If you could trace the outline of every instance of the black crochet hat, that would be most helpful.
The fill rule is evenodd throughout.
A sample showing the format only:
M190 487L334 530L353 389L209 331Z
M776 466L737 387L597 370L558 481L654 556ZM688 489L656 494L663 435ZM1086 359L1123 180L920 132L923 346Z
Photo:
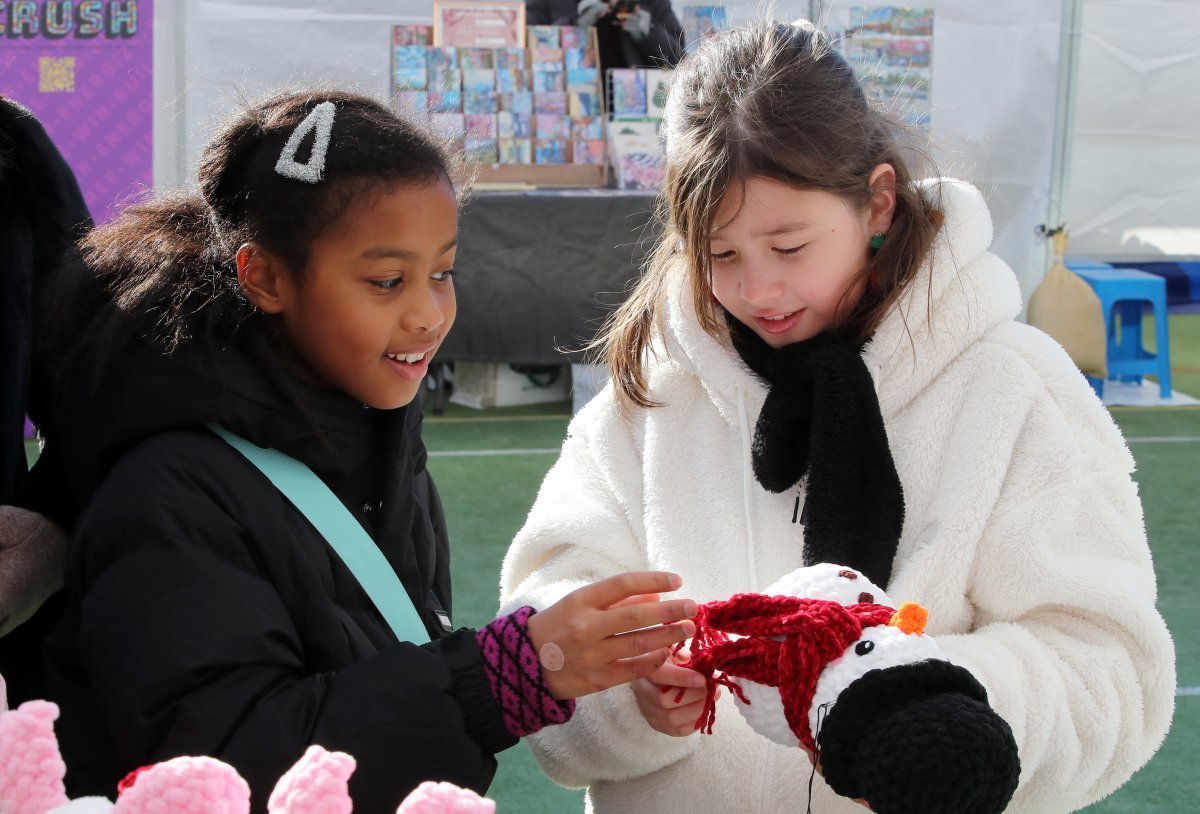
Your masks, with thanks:
M1020 768L1016 744L1008 724L988 706L985 688L966 670L939 659L870 671L843 690L816 735L824 779L841 796L865 799L876 814L993 814L1004 811L1017 786Z

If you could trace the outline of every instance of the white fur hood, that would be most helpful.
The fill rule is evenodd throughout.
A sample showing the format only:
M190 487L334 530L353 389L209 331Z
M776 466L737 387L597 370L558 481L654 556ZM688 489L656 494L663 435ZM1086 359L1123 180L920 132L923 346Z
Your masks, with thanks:
M1010 269L987 251L993 236L992 220L981 194L969 184L954 180L930 180L922 183L945 217L930 254L931 260L921 268L864 350L864 360L875 382L884 419L900 410L964 349L994 327L1015 318L1022 307L1018 282ZM727 339L719 340L702 331L695 314L690 285L681 267L675 275L665 311L666 354L672 364L698 377L721 413L732 423L737 420L736 400L740 391L761 395L765 389L731 349Z

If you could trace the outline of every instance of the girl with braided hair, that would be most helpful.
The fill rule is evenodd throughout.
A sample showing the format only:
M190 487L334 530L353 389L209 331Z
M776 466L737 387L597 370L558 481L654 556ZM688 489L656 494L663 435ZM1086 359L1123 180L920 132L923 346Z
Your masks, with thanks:
M422 381L455 316L453 273L457 235L456 165L436 140L380 103L354 94L334 91L276 94L246 109L213 136L199 159L199 193L170 193L136 205L83 239L79 261L57 274L45 305L40 363L57 374L48 406L81 513L66 555L66 612L47 645L50 698L62 707L60 733L69 796L112 796L121 777L141 766L185 754L223 759L248 780L254 812L264 812L273 782L313 744L353 754L358 768L349 784L355 811L386 813L423 780L443 780L484 792L496 768L494 754L534 730L569 719L575 697L647 674L664 662L667 647L691 634L694 602L653 596L679 587L675 575L650 571L610 576L547 605L523 606L475 631L452 625L447 528L420 436Z
M962 181L919 178L907 135L893 118L868 102L848 63L812 25L763 22L708 38L676 70L665 115L666 165L661 237L637 285L601 337L612 383L579 413L501 572L501 610L551 600L598 576L632 568L667 568L681 574L701 605L759 592L802 566L837 562L928 612L927 634L951 664L971 673L1015 739L1021 774L1009 810L1059 813L1084 807L1124 783L1157 750L1171 721L1175 678L1172 642L1155 605L1155 578L1129 452L1116 426L1062 348L1016 318L1022 306L1015 274L988 250L993 228L983 196ZM712 735L697 733L707 706L705 676L686 667L685 652L650 677L582 699L571 723L536 734L530 741L543 768L560 784L587 788L589 812L804 811L811 767L803 752L757 736L721 695ZM817 777L811 810L830 813L862 810Z

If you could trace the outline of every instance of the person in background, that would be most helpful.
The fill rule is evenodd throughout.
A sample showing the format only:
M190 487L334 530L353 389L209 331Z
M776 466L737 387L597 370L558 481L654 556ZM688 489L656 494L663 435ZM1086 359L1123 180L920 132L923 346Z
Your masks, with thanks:
M35 304L51 273L93 223L74 174L35 115L14 100L0 97L0 602L0 673L7 679L9 699L14 705L38 696L42 689L40 648L61 607L62 566L67 535L77 511L62 488L61 462L53 443L45 448L32 472L27 465L24 440L25 415L37 413L37 396L42 378L33 364Z
M684 55L684 37L682 27L673 11L669 0L614 0L610 3L598 0L526 0L526 25L596 26L601 70L642 67L655 68L673 68Z

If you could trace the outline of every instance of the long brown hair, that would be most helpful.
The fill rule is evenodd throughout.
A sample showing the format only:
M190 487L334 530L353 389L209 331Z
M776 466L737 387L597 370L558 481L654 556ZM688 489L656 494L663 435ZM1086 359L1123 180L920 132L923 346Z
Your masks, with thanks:
M674 77L663 126L666 143L666 182L658 205L661 234L630 297L618 308L591 347L605 356L619 397L641 407L659 406L649 397L644 364L656 330L660 330L667 286L672 269L685 262L691 278L695 310L703 329L715 337L725 330L712 307L709 231L724 194L738 183L757 177L838 195L857 212L867 209L872 191L867 178L878 164L889 164L896 170L896 208L886 241L851 282L848 291L870 275L874 283L837 330L859 343L870 337L927 256L941 219L936 204L915 183L910 168L916 155L910 131L894 115L869 103L851 68L825 36L806 23L791 25L762 22L712 37L680 65Z

